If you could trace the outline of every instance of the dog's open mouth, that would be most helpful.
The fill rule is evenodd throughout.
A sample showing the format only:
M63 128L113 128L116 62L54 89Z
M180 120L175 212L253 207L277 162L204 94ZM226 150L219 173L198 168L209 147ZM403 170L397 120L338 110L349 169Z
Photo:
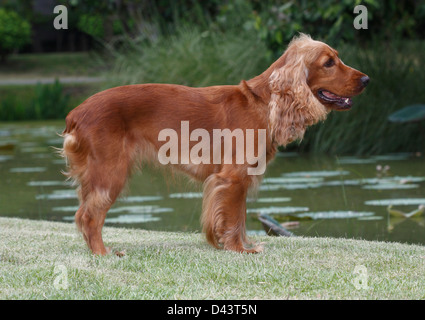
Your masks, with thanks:
M318 95L322 101L323 100L326 104L327 103L333 104L337 106L337 109L343 110L347 110L351 108L352 106L352 99L349 97L342 97L325 90L318 90Z

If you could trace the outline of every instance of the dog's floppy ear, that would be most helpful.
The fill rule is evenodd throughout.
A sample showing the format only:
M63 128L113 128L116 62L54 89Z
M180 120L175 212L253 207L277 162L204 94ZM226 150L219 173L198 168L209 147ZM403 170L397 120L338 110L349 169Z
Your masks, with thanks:
M269 105L270 128L273 140L279 145L285 146L290 143L303 137L307 126L311 125L321 120L325 119L327 112L324 106L319 102L310 89L307 83L307 79L309 70L306 65L304 53L295 44L291 44L282 58L284 59L284 66L274 70L269 79L269 84L271 92L271 99Z

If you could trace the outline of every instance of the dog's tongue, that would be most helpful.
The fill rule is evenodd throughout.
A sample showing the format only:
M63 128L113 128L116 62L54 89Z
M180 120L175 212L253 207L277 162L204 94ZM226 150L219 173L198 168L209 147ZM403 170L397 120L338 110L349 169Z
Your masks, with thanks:
M327 97L331 99L341 99L341 97L334 94L328 91L324 91L326 90L322 91L322 94Z
M342 106L351 106L352 104L352 100L351 98L343 97L336 95L328 91L324 90L323 89L322 94L329 99L333 100L338 104Z

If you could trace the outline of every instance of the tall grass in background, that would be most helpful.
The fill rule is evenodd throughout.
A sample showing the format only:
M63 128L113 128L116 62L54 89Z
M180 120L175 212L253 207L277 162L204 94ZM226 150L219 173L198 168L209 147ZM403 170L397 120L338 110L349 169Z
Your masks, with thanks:
M425 64L425 44L421 42L404 42L398 43L371 42L363 48L350 44L337 47L344 62L362 71L370 76L371 82L362 95L354 99L354 106L350 112L332 112L325 122L308 129L301 144L292 144L289 149L295 148L303 152L364 155L397 152L408 152L425 151L425 137L421 128L424 124L395 124L387 122L388 115L410 104L425 103L425 74L422 69ZM261 73L272 63L265 45L255 34L245 31L241 28L240 32L201 31L197 28L182 28L172 35L159 37L154 40L137 42L128 38L125 51L113 51L114 63L109 75L109 87L119 85L139 83L171 83L199 87L203 86L239 83L241 79L249 79Z
M171 83L198 87L225 84L237 84L243 79L248 79L262 72L268 66L267 55L267 49L264 43L255 36L248 33L244 34L223 33L207 31L187 27L181 29L172 35L160 37L153 41L145 41L137 44L137 40L127 40L135 42L127 46L126 52L114 51L115 62L110 76L111 82L107 85L119 85L139 83Z

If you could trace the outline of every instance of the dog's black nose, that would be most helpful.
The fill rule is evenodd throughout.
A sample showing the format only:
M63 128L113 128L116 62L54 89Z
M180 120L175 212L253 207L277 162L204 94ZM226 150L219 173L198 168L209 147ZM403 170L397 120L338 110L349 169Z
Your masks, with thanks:
M370 78L367 76L363 76L360 80L364 88L365 87L368 85Z

